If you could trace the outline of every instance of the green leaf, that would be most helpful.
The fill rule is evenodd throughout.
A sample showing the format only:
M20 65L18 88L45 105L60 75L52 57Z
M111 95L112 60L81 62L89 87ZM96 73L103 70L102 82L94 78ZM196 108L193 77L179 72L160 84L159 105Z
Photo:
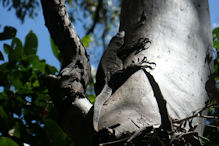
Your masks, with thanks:
M19 89L23 88L23 85L21 80L19 79L21 78L15 78L11 81L16 89L16 90ZM16 75L15 73L14 75Z
M17 38L13 38L12 41L11 46L5 45L4 44L5 50L5 51L7 50L9 62L16 62L22 57L23 53L23 49L22 42Z
M0 137L0 145L3 146L18 146L18 144L11 139L6 137Z
M88 94L85 96L89 98L87 99L89 99L91 103L94 103L96 96L97 95L88 95Z
M51 37L50 38L50 42L52 50L53 53L55 57L59 60L60 60L60 54L61 56L60 51L56 45Z
M20 39L15 37L15 38L12 39L12 46L11 44L12 48L16 49L17 48L22 49L23 45L22 47L22 43Z
M27 62L29 63L27 64L35 64L39 62L40 61L39 57L35 54L31 54L33 55L23 56L23 60Z
M7 115L2 106L0 106L0 118L3 119L7 118Z
M217 28L214 28L213 33L215 35L217 35L213 37L219 37L219 27L215 27Z
M1 51L0 52L0 60L4 60L4 57Z
M44 94L37 93L37 95L35 96L37 96L34 102L35 105L41 107L45 107L47 105L48 97L47 99L48 96Z
M25 55L29 55L36 54L38 45L38 40L36 34L31 31L30 31L25 38L24 51Z
M12 49L10 45L6 44L3 45L5 53L8 54L10 50L11 49Z
M91 40L91 35L87 35L85 36L81 39L82 43L86 49L86 47L87 47Z
M8 97L6 93L5 92L1 92L3 93L0 93L0 100L8 100Z
M1 34L0 32L0 40L4 40L12 38L16 36L17 30L14 28L10 26L6 26L5 25L4 30Z
M54 74L59 71L53 66L51 66L47 64L46 67L46 74Z
M47 129L48 134L51 139L51 145L56 146L66 146L68 145L67 140L67 136L55 121L51 119L48 119L44 120L46 131Z
M39 87L39 81L37 80L35 80L33 84L33 87Z
M23 46L21 40L20 40L17 38L13 38L12 43L12 45L11 45L13 49L13 50L14 51L9 53L13 53L13 57L17 60L21 58L23 55Z
M219 49L219 41L217 42L218 41L213 41L213 47L217 49Z
M218 64L215 64L213 70L215 73L218 69Z
M45 70L46 64L44 60L40 60L40 61L35 60L35 62L33 62L33 67L35 70L39 70L40 72L45 73Z
M214 29L213 32L213 42L214 48L219 49L219 27L218 27Z
M14 128L15 130L13 136L17 137L18 138L22 137L21 136L21 134L19 122L16 122Z

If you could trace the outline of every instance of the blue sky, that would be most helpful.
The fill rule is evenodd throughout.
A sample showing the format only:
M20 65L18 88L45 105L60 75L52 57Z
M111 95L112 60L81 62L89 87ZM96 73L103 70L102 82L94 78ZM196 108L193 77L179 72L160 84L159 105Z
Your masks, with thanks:
M39 11L39 15L34 19L25 19L25 21L23 25L20 20L16 18L15 13L14 11L7 11L7 9L2 8L2 5L0 5L0 19L1 17L0 26L1 24L0 32L2 31L4 26L8 25L17 28L18 32L17 33L17 37L24 41L24 39L27 33L31 30L37 35L38 39L38 55L39 55L41 59L46 59L47 63L51 65L55 66L59 69L60 68L59 63L52 53L49 38L49 34L47 29L44 24L44 20L41 7L40 7ZM212 28L219 26L219 0L209 0L210 12ZM84 31L81 26L82 25L76 25L75 27L80 37L84 37ZM3 49L2 47L3 43L1 41L0 44L0 49L3 53Z

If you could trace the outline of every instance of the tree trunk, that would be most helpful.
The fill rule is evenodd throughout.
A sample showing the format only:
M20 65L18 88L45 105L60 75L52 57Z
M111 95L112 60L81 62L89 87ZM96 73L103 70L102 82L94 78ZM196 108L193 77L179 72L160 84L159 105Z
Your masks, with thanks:
M161 128L165 131L169 132L173 130L179 132L173 126L187 130L197 131L199 135L202 135L204 128L204 119L199 116L207 113L204 109L209 98L205 89L205 85L211 72L211 67L212 63L211 56L213 51L209 15L208 0L186 0L182 1L168 0L123 0L120 21L120 31L125 31L125 44L118 54L122 58L126 52L131 52L123 61L125 68L121 74L128 74L126 68L132 66L133 62L137 63L146 58L148 67L141 69L130 76L113 94L102 107L99 123L99 133L103 134L106 128L108 136L98 135L101 142L106 142L113 139L119 139L125 137L130 137L134 132L153 127L153 130ZM82 132L83 139L93 139L92 131L80 130L80 128L89 127L92 120L87 110L91 109L89 113L92 113L93 108L91 108L84 95L84 90L87 84L89 62L84 49L77 40L78 45L69 47L74 49L72 58L67 50L65 62L58 78L50 80L58 80L59 85L73 85L69 87L57 86L61 90L54 91L54 86L50 86L51 95L55 101L71 96L71 102L76 103L80 92L80 99L87 101L79 104L73 104L74 108L71 107L64 111L64 119L63 117L64 128L75 141ZM46 0L41 0L44 10L45 20L51 34L62 53L65 54L65 48L63 42L56 38L57 34L69 37L66 33L61 34L62 31L51 32L49 22L61 13L57 12L54 18L45 13L55 14L47 11ZM146 38L151 42L147 44L137 52L132 50L139 46ZM76 116L81 120L71 125L69 118L75 120ZM192 114L196 114L200 109L204 111L199 113L198 117L191 118ZM67 80L63 77L66 70L70 73ZM65 69L68 65L73 68L71 73ZM60 6L63 1L57 4L61 12L63 8ZM72 38L78 38L74 30ZM67 19L66 13L63 13L63 20ZM77 77L77 80L71 80L71 77ZM75 28L64 25L71 30ZM63 88L68 89L67 92L63 92ZM81 68L77 63L79 59ZM109 136L111 131L112 131L113 136ZM53 0L47 0L49 4ZM65 21L57 24L62 25ZM181 126L184 122L186 127ZM50 25L57 25L55 22ZM50 4L50 8L55 6ZM78 145L82 145L78 140ZM83 134L87 132L90 134ZM90 140L86 145L92 141Z
M138 0L134 1L130 0L124 0L122 6L120 29L126 32L126 49L128 49L136 43L141 38L147 38L152 41L150 47L136 55L130 55L125 62L127 67L133 60L136 61L140 58L147 57L148 62L154 62L157 66L150 72L159 86L164 98L166 99L168 112L172 119L181 119L189 116L192 112L204 107L208 99L205 87L206 82L210 73L210 65L211 61L206 60L207 56L212 53L212 41L209 17L208 0L202 0L201 1L193 0L180 1L168 0L163 1L157 0ZM109 127L118 123L122 124L117 128L120 134L129 131L133 132L139 127L153 125L161 123L159 110L162 111L158 105L157 99L155 99L153 91L147 77L144 72L140 70L133 75L110 99L103 109L101 121L101 127ZM198 118L193 122L199 125L197 130L202 134L204 126L204 119Z

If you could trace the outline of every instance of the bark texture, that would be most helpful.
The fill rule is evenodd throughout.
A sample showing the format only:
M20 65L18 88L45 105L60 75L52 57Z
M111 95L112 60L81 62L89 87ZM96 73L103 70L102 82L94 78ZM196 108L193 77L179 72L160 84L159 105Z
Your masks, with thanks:
M123 0L120 22L120 31L125 31L125 44L118 53L119 56L123 61L124 68L129 68L134 62L137 63L146 58L150 67L133 71L133 74L124 72L116 77L112 77L115 82L125 75L129 77L126 81L122 81L108 101L104 104L100 114L99 129L104 134L104 130L109 130L104 135L94 135L92 127L92 114L93 110L92 106L85 96L85 91L90 75L90 69L89 58L73 26L70 21L64 4L64 0L41 0L46 24L53 39L61 51L62 59L62 68L58 76L51 75L48 79L48 86L50 94L58 108L62 116L61 123L64 129L77 145L89 146L93 144L92 139L96 136L106 142L111 140L109 133L116 139L132 135L136 131L160 127L168 131L172 131L172 124L191 115L193 112L203 108L208 100L208 96L205 90L205 85L211 72L211 60L206 60L212 53L212 44L208 4L207 0L186 0L182 1L170 0ZM194 118L190 123L192 126L187 123L187 128L198 126L195 130L202 134L204 126L204 119L200 118ZM141 45L143 40L149 40L145 47ZM130 142L136 134L126 141ZM134 52L132 49L139 50Z
M86 89L90 76L90 68L89 57L87 54L85 49L80 41L80 39L75 30L69 18L65 5L65 0L41 0L45 20L45 24L48 29L53 40L60 50L62 59L61 64L62 68L57 76L52 75L48 77L48 84L49 92L52 98L55 105L57 106L60 113L60 123L69 136L78 146L82 145L83 146L92 144L92 129L91 125L92 117L87 115L92 105L89 101L85 96Z
M191 115L193 112L203 108L208 100L208 97L205 89L205 85L211 72L211 67L212 61L207 62L205 57L212 54L212 42L209 15L208 0L203 0L199 1L195 0L187 0L183 1L167 0L163 1L157 0L123 0L120 22L120 31L126 31L125 41L126 45L123 52L132 48L137 41L142 38L147 38L151 41L151 45L146 49L138 54L131 54L125 61L126 66L130 65L133 61L137 61L144 57L150 62L154 62L157 66L152 70L147 70L158 85L163 96L167 103L167 111L165 111L165 102L159 104L160 100L156 98L157 91L154 90L149 78L140 70L131 76L112 96L103 107L101 114L99 127L110 127L119 123L120 125L114 128L115 134L118 138L126 133L131 133L137 130L141 127L165 124L161 119L166 113L173 119L182 119ZM194 118L192 122L193 126L197 125L196 131L202 134L204 127L204 118Z

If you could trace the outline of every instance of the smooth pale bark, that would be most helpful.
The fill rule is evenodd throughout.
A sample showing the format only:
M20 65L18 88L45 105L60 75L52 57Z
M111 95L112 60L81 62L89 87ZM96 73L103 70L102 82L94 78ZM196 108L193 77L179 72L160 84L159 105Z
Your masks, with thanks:
M132 54L126 60L125 65L128 66L133 61L141 60L144 56L147 57L148 61L156 63L156 67L152 70L147 69L155 79L159 86L163 95L167 102L167 107L170 117L174 119L181 119L189 116L192 112L204 107L208 97L205 89L205 85L209 75L212 61L210 63L206 60L207 56L212 54L212 42L209 15L208 0L185 0L181 1L175 0L123 0L121 16L120 30L126 31L126 49L128 49L140 38L149 38L152 46L136 55ZM116 91L103 107L100 119L99 128L109 127L119 123L121 125L115 128L116 135L119 137L125 133L133 132L144 126L155 125L161 125L159 109L150 84L144 72L140 70L130 77L125 84ZM199 118L195 118L193 123L198 125L197 131L202 135L204 126L204 119Z

